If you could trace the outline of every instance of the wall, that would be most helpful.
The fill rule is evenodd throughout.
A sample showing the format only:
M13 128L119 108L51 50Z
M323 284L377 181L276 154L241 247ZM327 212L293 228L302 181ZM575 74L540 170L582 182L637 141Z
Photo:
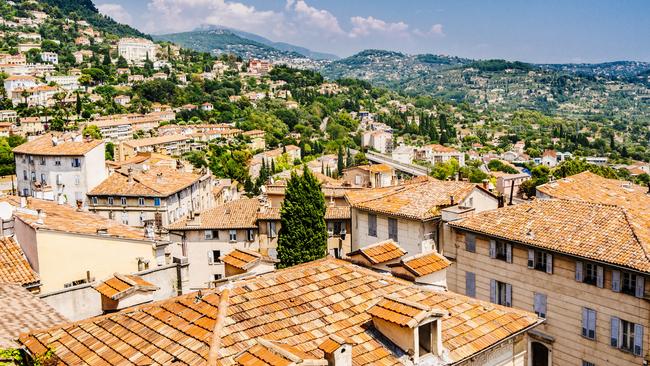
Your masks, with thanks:
M647 300L624 294L611 291L611 268L605 268L604 288L575 282L575 259L554 253L553 258L553 274L527 268L527 248L516 244L513 247L513 264L489 257L489 239L477 236L475 254L465 251L464 236L463 232L455 232L451 241L445 244L445 255L455 257L455 262L447 269L449 290L457 293L465 294L465 271L476 273L476 294L478 299L490 301L490 279L495 279L512 285L512 306L533 312L534 292L547 294L547 319L545 323L537 327L536 331L555 337L551 352L554 365L578 365L584 360L600 365L614 364L623 366L643 364L641 358L614 348L610 346L610 321L612 316L644 325L644 354L648 353L650 305ZM583 306L596 311L596 341L581 336Z
M43 292L47 292L62 289L65 283L86 278L86 271L90 271L90 275L96 279L101 279L109 276L116 272L123 273L131 273L138 270L138 256L149 260L151 266L155 266L157 262L151 241L126 239L76 234L44 230L39 230L36 235L38 252L39 268Z
M14 231L15 239L20 245L30 265L34 271L39 272L39 263L37 243L36 234L36 230L19 219L15 217L14 222Z
M498 346L471 359L459 364L463 366L525 366L527 361L527 337L524 335L520 335L503 343Z
M39 295L39 297L68 319L72 321L84 319L102 314L102 310L101 295L92 286L98 283L98 281L92 284L84 284ZM164 300L178 295L180 290L184 290L187 283L187 265L182 266L177 264L172 264L144 271L134 273L149 282L161 288L153 292L153 301ZM178 285L178 274L181 273L181 289Z

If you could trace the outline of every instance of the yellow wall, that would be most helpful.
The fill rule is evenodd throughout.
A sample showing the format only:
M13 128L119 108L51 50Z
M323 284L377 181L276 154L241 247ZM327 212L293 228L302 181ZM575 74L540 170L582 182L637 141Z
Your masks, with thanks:
M102 280L116 273L130 273L138 271L138 256L149 260L149 267L157 266L152 242L139 240L119 239L86 235L79 235L43 230L37 232L37 240L39 271L42 283L42 292L48 292L64 288L64 284L76 280L86 278L86 271L90 271L90 275L97 280Z

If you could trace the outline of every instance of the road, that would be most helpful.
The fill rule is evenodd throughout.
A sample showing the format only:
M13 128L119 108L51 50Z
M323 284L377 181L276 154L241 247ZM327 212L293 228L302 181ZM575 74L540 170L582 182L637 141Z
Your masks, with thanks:
M367 159L375 163L387 164L396 170L402 172L406 173L413 176L424 176L428 175L428 170L424 167L412 164L407 164L397 161L386 155L369 151L365 153ZM351 154L355 154L359 151L351 149Z

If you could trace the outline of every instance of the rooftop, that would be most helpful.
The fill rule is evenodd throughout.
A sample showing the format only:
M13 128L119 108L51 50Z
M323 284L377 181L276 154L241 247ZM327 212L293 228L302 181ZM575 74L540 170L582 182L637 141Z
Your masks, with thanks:
M353 167L347 169L358 169L365 170L370 172L379 173L390 173L394 171L394 169L390 166L386 164L374 164L372 165L364 165Z
M410 257L404 258L396 265L405 269L416 278L425 276L447 268L451 263L448 259L434 250L429 252L415 255Z
M366 246L348 254L348 256L361 255L373 264L379 264L398 259L407 253L407 252L391 239L386 240Z
M201 175L164 166L151 166L145 170L134 170L130 172L116 171L88 193L88 195L103 196L137 196L160 197L167 197L190 186L201 179Z
M106 315L35 331L21 336L20 341L33 354L42 354L49 348L59 357L62 364L106 364L108 359L113 364L170 364L174 362L193 365L204 363L213 340L220 342L219 361L221 365L235 365L237 357L257 343L260 337L292 347L316 359L322 359L324 354L319 346L332 335L351 340L354 365L401 365L400 357L407 357L401 350L387 344L372 326L369 309L387 296L417 303L422 307L437 309L445 313L442 320L443 346L447 348L453 361L461 361L538 324L540 320L530 312L496 305L449 292L429 291L405 281L371 271L340 260L327 258L232 283L225 289L208 289ZM226 316L218 334L212 334L220 305Z
M435 152L446 153L458 153L459 151L454 148L438 144L429 144L431 145L427 145L424 147L430 149Z
M154 291L160 288L136 275L121 274L115 273L113 276L94 286L95 290L101 294L113 300L118 300L137 291Z
M163 136L146 138L131 140L124 141L121 143L135 148L139 147L143 147L156 145L174 142L186 141L192 138L184 135L165 135Z
M49 133L18 146L13 149L14 153L37 155L68 156L83 156L95 148L103 144L103 140L89 140L83 139L81 135L63 134L53 134Z
M24 208L20 208L20 201L19 197L11 196L3 196L0 201L9 203L16 208L13 215L30 226L38 230L50 230L71 233L90 235L103 235L107 237L113 237L140 240L149 240L143 231L117 222L89 212L79 211L67 205L60 205L52 201L41 200L33 198L27 198L27 206ZM37 210L41 210L45 214L40 224ZM99 234L98 231L105 231L105 234Z
M480 213L462 220L449 223L453 227L525 244L531 246L565 254L625 267L644 272L650 272L650 258L647 250L650 227L650 221L645 218L633 218L623 207L578 201L551 199L553 200L539 200Z
M218 229L252 229L256 228L257 214L260 208L260 201L256 198L244 198L232 201L224 204L201 212L195 217L191 219L183 219L171 224L166 228L169 230L195 230Z
M39 276L31 267L26 258L19 244L15 241L13 237L0 237L0 283L14 283L22 285L27 285L37 283L39 282Z
M390 296L384 296L380 301L369 309L369 314L395 324L412 328L416 327L421 321L432 316L440 317L446 314L441 310L435 310L430 307L422 305L416 302L409 301L398 297Z
M20 348L19 344L14 341L18 339L20 334L26 332L30 329L50 327L68 320L57 312L49 305L23 288L18 284L0 283L0 349L5 349Z
M276 261L257 252L244 249L236 249L228 254L220 258L223 262L229 265L242 270L247 270L259 263L263 261L271 263L275 263Z
M456 181L443 181L427 178L395 186L379 188L363 189L346 193L346 198L352 207L368 211L392 215L418 220L430 220L439 216L442 208L456 204L465 199L477 186L471 183Z

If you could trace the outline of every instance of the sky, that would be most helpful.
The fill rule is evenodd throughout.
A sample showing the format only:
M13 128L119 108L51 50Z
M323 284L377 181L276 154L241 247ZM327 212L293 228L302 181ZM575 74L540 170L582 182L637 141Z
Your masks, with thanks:
M539 63L591 63L621 60L650 61L650 0L526 0L244 0L94 0L99 10L120 22L128 24L146 33L159 34L189 31L201 25L220 25L258 34L271 40L285 42L346 57L365 49L387 49L411 54L424 53L440 54L480 59L496 58Z

